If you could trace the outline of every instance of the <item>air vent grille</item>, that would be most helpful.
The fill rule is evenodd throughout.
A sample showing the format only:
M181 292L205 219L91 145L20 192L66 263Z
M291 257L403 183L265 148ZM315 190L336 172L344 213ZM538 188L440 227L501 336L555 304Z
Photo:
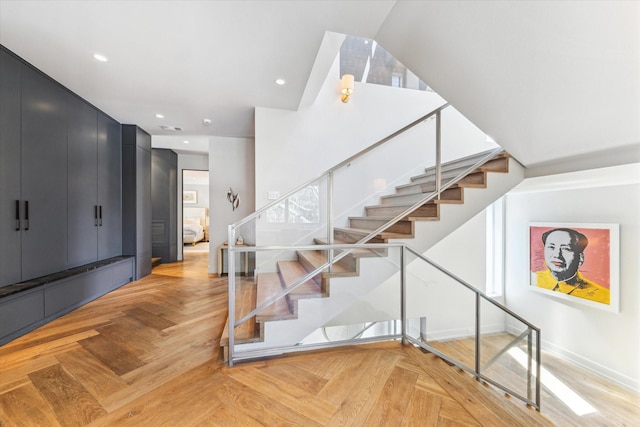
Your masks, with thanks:
M184 130L180 127L175 126L161 125L161 129L168 131L181 131Z

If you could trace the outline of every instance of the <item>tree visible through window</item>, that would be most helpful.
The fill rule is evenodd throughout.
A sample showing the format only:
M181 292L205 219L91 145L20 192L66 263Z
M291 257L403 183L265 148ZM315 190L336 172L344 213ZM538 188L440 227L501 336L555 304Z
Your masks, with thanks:
M302 189L280 203L274 206L267 211L267 222L272 223L307 224L317 224L320 220L320 205L319 186L313 185Z

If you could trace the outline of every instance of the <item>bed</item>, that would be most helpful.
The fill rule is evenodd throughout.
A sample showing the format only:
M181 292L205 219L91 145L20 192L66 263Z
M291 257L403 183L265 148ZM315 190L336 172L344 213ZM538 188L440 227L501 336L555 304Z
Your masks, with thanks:
M183 244L190 244L195 245L197 242L205 240L206 236L205 229L207 222L207 208L201 207L183 207Z

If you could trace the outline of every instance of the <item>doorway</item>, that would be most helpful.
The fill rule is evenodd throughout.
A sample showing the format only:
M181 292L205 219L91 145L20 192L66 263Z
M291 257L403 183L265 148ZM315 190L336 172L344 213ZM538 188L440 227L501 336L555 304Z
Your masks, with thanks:
M187 257L200 256L201 258L205 253L208 258L209 247L209 171L205 170L192 170L184 169L182 172L182 223L183 235L182 242L183 260Z

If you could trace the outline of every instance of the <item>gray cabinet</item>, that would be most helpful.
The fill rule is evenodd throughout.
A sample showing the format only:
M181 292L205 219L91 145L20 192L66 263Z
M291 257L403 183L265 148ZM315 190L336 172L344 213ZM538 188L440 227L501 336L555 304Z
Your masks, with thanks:
M162 263L177 261L177 155L173 150L153 148L152 153L152 257L161 259Z
M122 230L122 245L123 255L130 255L135 256L136 264L136 280L141 278L151 273L152 242L151 233L152 212L151 191L151 136L143 130L134 125L122 125L122 174L123 178L122 185L123 189L122 198L123 225Z
M0 300L0 346L3 342L2 338L9 336L32 325L41 323L44 318L44 291L40 289L29 291L10 298Z
M120 124L75 95L7 50L0 46L0 287L25 281L122 254L122 209L121 128Z
M71 119L68 128L69 160L68 179L68 267L74 267L120 255L121 251L121 144L119 124L80 99L74 97L69 103L69 115Z
M23 208L20 189L20 137L21 95L20 83L21 79L21 63L18 59L0 48L0 286L21 281L21 238L22 228L16 219L17 210ZM20 222L22 218L22 212L20 212Z
M0 100L2 104L0 110L0 208L1 212L0 245L0 286L26 280L65 269L67 265L67 104L70 94L60 86L51 82L47 77L27 66L6 51L0 49Z
M21 199L23 203L22 240L22 281L66 269L67 263L67 107L71 94L45 76L27 66L23 66L21 77L22 102L21 109Z
M54 319L131 281L133 277L133 258L118 258L95 263L89 268L81 268L67 271L57 280L40 284L33 283L34 287L0 296L0 345L28 332ZM27 285L12 285L17 286L29 286ZM10 286L4 289L13 288Z
M74 267L97 261L97 229L99 224L98 215L97 190L97 113L95 109L78 98L71 98L69 104L69 116L73 118L68 123L68 213L68 267Z
M98 245L98 260L122 255L122 203L121 199L122 185L122 164L121 155L122 151L121 134L121 124L102 113L98 113L98 174L97 203L99 208Z

